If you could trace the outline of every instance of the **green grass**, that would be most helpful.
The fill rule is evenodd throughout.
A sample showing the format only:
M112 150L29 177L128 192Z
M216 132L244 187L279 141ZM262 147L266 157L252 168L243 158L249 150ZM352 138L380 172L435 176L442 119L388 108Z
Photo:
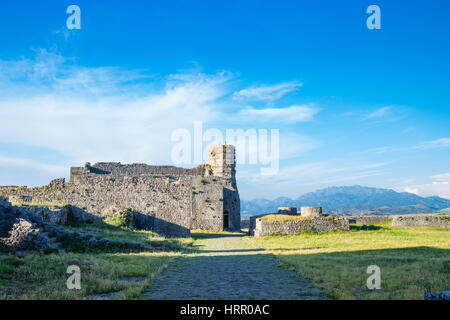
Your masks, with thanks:
M278 259L281 266L298 272L304 277L310 280L331 298L336 299L423 299L426 292L438 293L445 289L450 289L450 230L441 228L408 226L402 227L392 227L390 221L371 227L368 231L363 231L357 226L352 226L350 232L315 233L307 232L296 235L283 235L249 238L256 246L264 248L274 254ZM369 276L366 272L369 265L378 265L381 269L381 290L367 290L366 281Z
M138 242L150 245L156 244L172 243L178 251L183 251L189 250L190 245L195 241L191 238L164 238L150 231L142 230L130 230L124 227L117 227L104 223L89 224L81 223L76 223L67 228L79 232L91 232L103 238L133 242Z
M88 254L68 253L66 254L32 255L20 259L10 254L0 254L0 299L63 299L85 299L92 295L97 294L115 292L121 292L119 299L132 299L139 298L152 279L168 266L178 254L172 253L164 253ZM67 290L66 282L69 276L66 272L69 265L78 265L81 270L81 290ZM141 283L130 283L117 280L125 276L137 276L144 277L145 281Z
M16 206L32 206L43 207L47 207L51 209L67 207L67 204L63 203L49 202L38 202L40 203L34 202L12 202L11 205Z
M44 255L30 255L20 259L9 253L0 253L0 300L12 299L87 299L92 295L105 293L118 292L122 294L116 299L135 299L140 297L151 281L171 263L184 252L194 251L190 246L194 240L190 238L175 239L177 238L164 239L148 231L133 231L104 224L77 224L69 228L81 232L91 232L107 239L139 242L149 245L165 244L170 243L174 245L175 251L171 252L132 252L118 248L108 252L97 249L84 252L55 253ZM66 286L66 282L69 276L66 272L69 265L78 265L81 270L81 290L69 290ZM145 281L136 283L119 281L120 277L137 277L145 277Z

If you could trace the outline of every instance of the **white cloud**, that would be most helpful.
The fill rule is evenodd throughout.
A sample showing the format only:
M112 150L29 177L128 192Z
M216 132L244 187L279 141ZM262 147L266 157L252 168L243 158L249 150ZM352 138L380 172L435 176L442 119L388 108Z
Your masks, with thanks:
M4 142L43 147L58 151L78 163L101 161L141 162L154 163L167 163L170 159L171 135L174 130L180 128L192 128L194 120L210 121L218 118L219 113L217 100L225 94L224 83L230 79L228 74L220 73L209 75L199 73L186 75L170 76L161 80L164 86L146 83L147 76L136 71L127 72L114 68L90 68L73 65L66 59L56 54L40 51L35 60L0 61L0 92L8 92L8 95L2 94L0 100L0 117L3 121L0 127L0 140Z
M317 108L314 108L310 105L293 105L288 107L282 108L275 108L255 109L251 107L246 108L240 111L240 114L244 116L256 117L261 118L265 118L272 121L283 121L296 122L311 121L314 117L319 111Z
M393 107L391 106L387 106L378 109L371 113L366 116L365 119L367 119L380 118L392 113L393 109Z
M385 168L388 164L384 162L365 163L361 164L356 163L352 165L338 159L331 161L324 161L286 167L282 167L276 175L272 176L264 176L252 171L242 170L238 172L238 180L240 184L252 187L242 192L242 199L259 198L261 193L264 193L264 197L268 198L280 196L297 197L303 193L331 185L366 183L368 178L379 176L386 173Z
M233 99L245 99L270 102L279 99L288 93L298 90L303 84L299 82L286 82L274 85L268 86L264 86L252 87L241 90L237 92L233 93Z
M419 188L405 187L403 191L406 192L414 194L419 195Z
M280 132L280 160L289 159L298 157L307 152L315 149L319 147L319 142L312 138L305 136L292 132L281 129Z
M229 93L228 84L235 76L226 72L207 74L193 72L170 75L166 77L154 77L141 70L123 70L113 67L85 67L74 64L73 60L63 57L56 53L40 50L34 59L25 59L14 61L0 61L0 119L4 119L0 128L0 141L10 144L39 147L64 156L64 164L80 165L87 161L92 162L102 161L139 162L154 164L171 164L170 157L174 144L170 139L174 130L182 128L192 131L194 121L200 120L211 125L218 124L222 126L227 120L242 114L224 107L237 104L227 99ZM273 120L308 121L319 111L308 105L295 105L287 108L258 110L250 111L242 125L247 128L259 116ZM47 172L49 177L67 174L68 166L55 165L51 165L3 153L0 157L0 168L25 167L31 172ZM281 158L293 158L306 151L316 147L317 143L310 138L291 132L281 133L280 142L282 146ZM289 83L255 91L273 97L282 95L297 88L301 84ZM4 170L9 174L10 180L13 171Z
M450 199L450 173L444 173L442 174L434 175L429 178L433 181L431 183L407 186L402 189L406 192L410 192L418 195L427 197L430 196L438 196L444 198Z
M369 149L364 151L356 152L354 153L365 154L382 154L396 152L407 152L420 150L433 149L442 148L446 148L450 147L450 138L441 138L433 140L421 142L411 146L388 146L380 147Z
M439 174L431 176L431 179L438 182L450 182L450 172L448 173Z
M435 140L427 141L417 144L419 145L414 146L414 149L424 149L439 148L443 148L450 147L450 138L441 138Z
M9 157L0 155L0 167L21 167L32 168L44 171L50 173L50 174L63 175L67 173L68 168L64 166L56 165L52 165L45 163L40 162L27 159Z
M77 97L83 97L92 99L109 96L116 97L130 93L131 88L133 93L139 92L139 86L137 82L151 77L141 70L124 70L114 67L86 67L74 64L73 59L68 59L54 52L41 49L36 51L36 56L32 59L25 59L8 61L0 60L0 93L7 94L12 97L28 97L47 94L62 96ZM147 87L141 91L148 89Z
M392 105L388 106L382 107L371 112L363 116L361 120L370 121L375 124L384 123L390 123L398 121L403 119L408 116L409 113L408 108L396 105Z

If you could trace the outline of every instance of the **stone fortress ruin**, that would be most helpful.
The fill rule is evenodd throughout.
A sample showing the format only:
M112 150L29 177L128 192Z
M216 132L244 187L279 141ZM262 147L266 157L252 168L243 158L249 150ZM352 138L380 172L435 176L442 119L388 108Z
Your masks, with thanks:
M65 204L69 209L71 219L87 222L97 222L108 216L128 210L133 211L135 228L149 230L166 236L187 237L192 229L221 231L226 230L240 230L240 199L236 184L235 157L235 148L231 145L217 145L210 148L210 162L190 169L171 166L159 166L143 164L124 164L112 162L103 162L94 164L86 163L84 167L72 167L70 171L70 181L66 182L64 178L52 180L47 186L34 188L20 187L0 187L0 196L14 203L29 204L44 204L48 203Z

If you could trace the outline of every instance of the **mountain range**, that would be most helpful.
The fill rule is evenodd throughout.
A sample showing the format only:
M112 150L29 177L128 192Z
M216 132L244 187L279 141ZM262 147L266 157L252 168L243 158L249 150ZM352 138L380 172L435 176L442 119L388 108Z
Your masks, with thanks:
M290 206L299 208L303 206L322 206L324 212L342 215L377 215L417 213L450 212L450 200L435 196L427 197L422 197L415 194L404 192L399 192L389 189L374 188L357 185L353 186L331 187L304 194L295 199L284 197L280 197L273 200L263 199L241 200L241 217L244 219L257 214L277 212L278 207Z

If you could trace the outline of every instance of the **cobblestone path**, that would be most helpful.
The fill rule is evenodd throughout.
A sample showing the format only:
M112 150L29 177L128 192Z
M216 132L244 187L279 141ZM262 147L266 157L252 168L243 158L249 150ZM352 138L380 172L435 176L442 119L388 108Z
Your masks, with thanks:
M327 299L321 291L313 287L311 283L300 277L297 272L279 268L273 256L267 254L264 250L252 247L246 237L241 234L203 234L195 243L200 252L185 255L177 261L173 263L160 275L153 282L144 294L143 299L170 299L174 300L183 299L199 299L206 300L215 299L244 300L257 299L261 300L268 299Z

